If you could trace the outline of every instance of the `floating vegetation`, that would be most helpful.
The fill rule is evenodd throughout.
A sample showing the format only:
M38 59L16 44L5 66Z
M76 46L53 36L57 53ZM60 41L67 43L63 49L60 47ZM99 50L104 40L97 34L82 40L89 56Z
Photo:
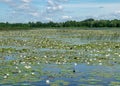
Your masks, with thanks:
M120 79L120 31L118 30L68 30L46 29L42 29L40 30L35 30L23 31L25 30L17 31L1 31L0 34L0 85L39 85L44 85L59 86L78 85L82 86L94 85L101 86L106 85L115 86L119 85Z
M58 80L50 84L52 86L68 86L69 84L70 83L62 80Z
M110 86L119 86L120 84L120 82L112 82L111 81Z

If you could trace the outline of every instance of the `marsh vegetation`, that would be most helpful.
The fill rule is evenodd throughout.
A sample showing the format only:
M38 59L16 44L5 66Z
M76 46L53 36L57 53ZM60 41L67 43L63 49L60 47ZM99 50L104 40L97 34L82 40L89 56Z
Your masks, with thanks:
M87 85L96 86L119 86L120 84L120 31L119 29L107 30L87 30L65 29L42 29L38 30L29 30L5 31L5 30L0 32L0 85L13 85L32 86L30 85L37 86L41 86L39 85L46 86L80 86L89 86Z

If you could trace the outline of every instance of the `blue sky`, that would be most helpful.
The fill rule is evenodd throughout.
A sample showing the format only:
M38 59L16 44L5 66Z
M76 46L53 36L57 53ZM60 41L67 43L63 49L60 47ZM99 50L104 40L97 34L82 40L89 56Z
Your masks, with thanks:
M59 22L63 21L72 20L76 20L78 21L83 20L87 18L104 19L120 19L120 0L0 0L0 22L23 22L34 21L32 22L39 21L45 22L52 21Z

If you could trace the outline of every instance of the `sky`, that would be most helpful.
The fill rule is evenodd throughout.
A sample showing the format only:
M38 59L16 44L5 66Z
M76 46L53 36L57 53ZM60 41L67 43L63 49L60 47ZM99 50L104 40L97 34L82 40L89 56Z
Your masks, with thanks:
M61 22L69 20L73 20L80 21L88 18L101 19L120 19L120 0L0 0L0 22L10 22L14 23L23 22L30 22L28 21L37 22L35 21L47 22L52 21L57 22Z

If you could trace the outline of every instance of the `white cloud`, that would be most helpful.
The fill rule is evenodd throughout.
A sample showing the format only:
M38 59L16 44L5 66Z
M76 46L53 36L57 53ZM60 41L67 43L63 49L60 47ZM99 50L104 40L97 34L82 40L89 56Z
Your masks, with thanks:
M27 3L31 2L31 0L20 0L23 2Z
M22 13L23 15L20 16L27 15L29 16L30 15L34 17L36 17L40 14L37 9L36 7L31 4L32 0L15 0L17 1L13 0L15 1L11 0L0 0L2 2L9 6L9 8L10 8L14 11L10 12L15 14L14 15L16 14L17 15ZM9 15L10 15L10 14L9 13ZM11 13L11 15L12 15L12 14Z
M115 14L120 14L120 10L116 10L118 11L115 11Z
M45 20L49 21L53 21L53 19L48 17L46 17Z
M0 0L0 2L4 3L5 4L9 7L10 10L11 8L11 13L10 11L8 12L4 12L6 13L5 15L9 17L10 17L9 20L13 14L15 18L11 19L11 21L14 20L19 21L17 20L22 21L20 20L18 19L24 19L26 21L30 19L32 20L35 19L33 20L44 21L60 21L58 20L63 18L59 18L64 14L63 12L64 8L63 6L64 2L69 1L67 0L45 0L47 1L41 0L35 1L33 0ZM33 3L37 1L38 2L43 5L42 6L42 7L35 3ZM46 4L42 4L43 3L45 3L46 1ZM15 17L16 15L17 17L17 18Z
M69 0L47 0L46 11L43 13L46 14L45 18L46 16L46 20L51 21L57 21L55 22L60 21L64 18L61 18L62 15L64 15L64 8L63 4L66 4L63 2L67 2Z
M62 19L71 19L73 17L69 16L62 16Z
M66 15L71 15L72 17L73 15L72 20L81 20L92 17L92 18L99 19L120 19L120 3L83 3L69 4L70 3L62 5L66 8L64 10L66 11ZM68 17L65 17L62 19L66 18Z
M60 5L68 0L47 0L47 5L46 10L48 13L51 12L49 13L54 12L62 11L63 7L64 6Z
M89 8L93 9L91 8L97 8L102 9L100 8L105 9L113 10L118 9L120 8L120 3L79 3L75 4L66 4L62 5L66 8L70 8L75 9L75 8L84 9L84 8L89 9L87 8L91 9Z
M56 5L58 6L51 6L53 7L49 6L47 8L47 12L59 11L62 10L63 7L60 5Z
M28 13L31 15L35 17L39 17L39 13L37 12L33 12L35 13Z
M22 10L30 9L30 8L29 4L23 3L23 4L16 7L19 9L24 9Z

